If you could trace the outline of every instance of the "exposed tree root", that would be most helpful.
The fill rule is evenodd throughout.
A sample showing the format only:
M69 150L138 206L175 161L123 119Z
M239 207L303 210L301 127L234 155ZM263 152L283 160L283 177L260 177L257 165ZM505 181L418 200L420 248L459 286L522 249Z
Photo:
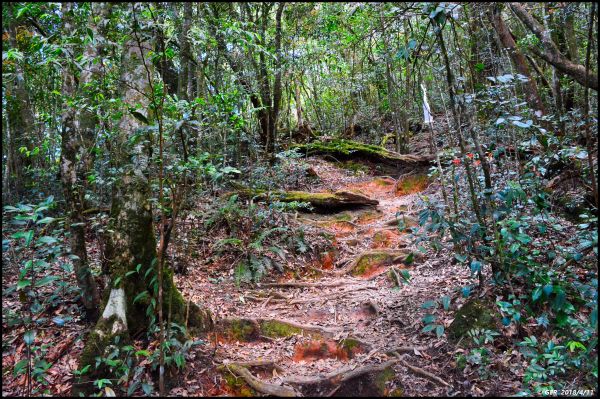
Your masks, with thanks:
M232 364L238 365L244 367L272 368L280 372L286 371L280 366L279 366L275 360L262 360L240 361L229 361L225 360L222 365L229 366Z
M268 337L271 338L306 333L315 333L322 336L332 336L340 331L337 329L332 329L315 325L301 324L291 320L268 318L250 319L252 318L225 318L218 321L220 331L233 336L236 340L254 340L258 337L264 338Z
M367 365L353 369L350 365L327 374L314 376L292 376L282 379L286 383L300 385L307 385L340 384L363 375L374 372L380 372L400 361L400 359L392 359L384 363L373 365Z
M403 285L402 280L399 275L399 274L395 268L396 267L391 267L390 269L396 281L396 285L399 287Z
M299 395L295 390L279 385L272 384L264 382L253 376L247 368L239 364L233 363L224 365L224 367L238 377L243 378L248 385L257 391L269 395L283 397L298 397Z
M320 288L325 287L335 287L343 285L350 283L346 281L340 281L333 283L319 283L299 282L295 282L273 283L264 283L260 285L265 288L276 287L286 288L289 287L316 287Z
M271 302L284 302L287 300L283 299L274 298L271 296L264 297L262 298L249 295L245 295L242 297L246 300L249 300L255 302L260 302L264 303L268 301Z
M397 347L389 349L385 351L386 354L392 356L396 353L400 354L407 353L412 354L416 352L414 351L418 351L420 352L425 351L429 348L425 347L424 347L402 346L398 347Z
M451 387L451 385L439 377L425 370L415 366L409 364L401 358L398 352L395 352L395 355L400 359L400 363L413 373L421 376L442 386Z

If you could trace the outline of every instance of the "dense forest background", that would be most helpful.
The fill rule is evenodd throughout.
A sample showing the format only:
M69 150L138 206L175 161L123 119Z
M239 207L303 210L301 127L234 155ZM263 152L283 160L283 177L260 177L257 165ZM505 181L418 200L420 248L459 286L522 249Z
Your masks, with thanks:
M554 2L536 3L79 3L11 2L2 6L2 317L3 395L277 395L532 395L551 389L579 390L585 395L597 390L598 171L597 166L598 12L595 3Z

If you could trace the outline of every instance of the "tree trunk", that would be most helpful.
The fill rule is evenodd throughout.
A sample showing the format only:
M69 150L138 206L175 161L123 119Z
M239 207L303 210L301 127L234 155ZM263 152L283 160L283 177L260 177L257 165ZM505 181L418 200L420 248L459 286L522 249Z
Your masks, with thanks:
M532 52L562 72L574 78L577 82L594 90L598 91L598 79L597 74L591 72L587 73L585 66L573 62L566 57L561 53L552 39L549 32L529 13L521 3L510 3L510 8L515 14L536 37L541 41L543 49L541 51L535 48L531 48Z
M182 66L181 71L178 76L178 93L179 97L186 100L190 100L192 93L192 81L190 74L193 69L191 63L190 43L188 37L189 29L190 31L192 12L192 2L183 2L183 22L179 40L181 51L180 61Z
M16 196L18 202L29 180L23 172L28 168L32 166L31 158L27 157L24 152L21 152L20 148L25 147L28 151L33 149L30 137L33 133L34 125L34 118L25 82L24 71L20 61L14 61L14 77L12 82L8 85L5 93L7 104L7 118L10 131L8 169L8 174L9 184ZM9 28L9 40L10 48L18 49L16 19L13 15ZM13 14L13 5L9 2L9 14Z
M100 375L104 378L111 374L108 369L95 369L95 357L103 354L108 345L114 343L115 337L120 336L122 342L128 340L130 336L146 331L155 318L156 300L158 291L157 274L157 253L155 231L153 224L149 175L150 156L147 140L133 140L146 128L129 112L125 112L118 126L119 135L115 139L121 151L117 162L124 172L122 178L115 183L113 190L110 228L111 234L108 241L105 255L109 261L111 284L110 293L104 305L102 316L88 337L80 361L80 368L91 364L93 372L85 376L74 388L74 392L85 391L96 376ZM123 102L130 107L138 107L137 112L143 113L149 110L151 90L149 79L152 75L152 65L147 61L148 43L130 39L124 49L122 80L130 83L126 87ZM172 273L166 266L163 270L163 290L164 294L163 309L171 313L171 320L183 326L188 319L190 326L202 331L212 328L212 320L209 312L198 308L195 304L186 302L174 284ZM189 320L185 315L189 305Z
M63 110L60 172L68 213L68 220L70 251L76 257L72 260L78 285L81 291L82 300L88 318L94 321L98 319L99 296L97 286L89 267L85 239L85 219L83 213L85 206L85 190L86 174L92 162L89 148L93 142L96 119L95 115L84 108L65 106ZM96 46L90 44L86 47L84 55L89 61L87 66L82 70L77 84L73 64L65 65L63 72L63 94L69 99L74 99L79 95L85 95L85 87L92 84L95 76L99 74L99 65L92 62L97 56ZM65 32L75 35L69 11L71 7L70 3L65 3ZM90 23L91 28L94 32L94 37L98 37L97 30L94 23Z
M573 62L577 64L581 61L579 61L578 47L574 27L574 10L562 10L567 13L564 23L564 32L565 42L568 54L568 58ZM568 84L565 91L563 104L566 112L573 110L574 105L574 100L575 96L574 89L574 85ZM578 5L575 2L568 5L572 8Z
M282 65L281 38L282 31L281 20L285 2L280 2L277 9L276 14L275 48L275 54L276 58L275 65L275 73L273 87L273 95L272 104L269 121L269 135L267 139L267 144L266 149L268 154L273 154L277 137L277 122L279 113L282 91L281 77L282 75Z
M299 80L302 78L298 78L298 79L295 85L295 96L296 110L298 125L298 130L300 130L303 126L304 125L302 108L300 90L300 84Z
M544 114L546 113L545 108L538 92L537 85L531 74L525 57L517 47L515 42L509 30L501 16L501 8L494 4L491 16L492 24L497 33L502 44L507 50L518 72L528 78L526 96L528 104L535 110L541 110Z

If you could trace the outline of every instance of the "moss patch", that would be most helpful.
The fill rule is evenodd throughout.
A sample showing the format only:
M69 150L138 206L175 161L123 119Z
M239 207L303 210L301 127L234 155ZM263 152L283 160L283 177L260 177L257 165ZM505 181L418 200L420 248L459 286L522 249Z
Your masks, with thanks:
M379 186L385 187L394 185L395 183L394 181L388 178L377 178L373 180L373 183Z
M246 319L230 319L228 320L224 320L221 327L223 335L229 339L233 340L242 341L253 341L259 338L260 332L258 326L252 320Z
M368 277L372 275L383 267L389 265L400 262L403 255L406 255L402 252L396 251L383 251L372 251L361 254L357 259L351 270L351 274L354 276L361 276Z
M352 215L348 213L342 213L338 215L336 215L332 218L337 221L345 221L350 222L352 219Z
M447 330L449 338L453 340L457 340L466 335L469 330L474 329L487 329L494 330L498 328L498 322L500 315L495 308L495 305L485 300L473 299L466 302L456 313L453 321Z
M396 195L398 196L407 195L413 193L420 192L426 189L429 184L429 180L426 174L419 174L417 175L411 175L404 178L398 181L396 188Z
M260 324L262 335L273 338L280 337L288 337L293 335L302 333L302 329L290 325L279 321L270 320L268 321L262 321Z
M225 385L224 390L234 396L241 397L252 397L259 396L257 392L246 383L243 378L238 377L228 370L226 366L223 365L218 367L218 369L221 373L223 377Z
M395 242L398 240L398 234L392 231L388 230L378 230L373 236L372 248L387 248L391 246Z

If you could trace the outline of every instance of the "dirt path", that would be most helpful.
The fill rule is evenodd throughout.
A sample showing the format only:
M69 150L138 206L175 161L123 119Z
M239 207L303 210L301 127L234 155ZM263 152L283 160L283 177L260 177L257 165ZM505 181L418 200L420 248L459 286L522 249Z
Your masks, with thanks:
M255 289L242 289L226 283L214 284L207 281L206 275L198 275L196 280L180 279L179 283L186 295L209 306L218 320L218 332L210 337L216 367L212 369L200 361L194 362L186 377L185 394L236 395L267 393L282 395L350 396L445 395L452 393L451 360L445 341L423 332L421 303L451 294L459 281L467 277L461 270L455 270L451 264L417 256L410 266L405 258L413 249L408 234L399 232L396 213L406 216L405 223L410 226L415 222L417 193L426 189L427 183L419 174L397 181L392 177L356 176L325 161L313 159L311 164L324 183L312 190L337 190L356 191L379 201L379 206L330 214L304 214L299 217L303 223L321 228L333 236L335 250L321 255L320 277L300 280L284 279L276 283L258 285ZM403 270L408 270L410 283L397 286ZM427 372L440 377L444 381L435 381ZM208 293L203 299L197 296L198 292Z

